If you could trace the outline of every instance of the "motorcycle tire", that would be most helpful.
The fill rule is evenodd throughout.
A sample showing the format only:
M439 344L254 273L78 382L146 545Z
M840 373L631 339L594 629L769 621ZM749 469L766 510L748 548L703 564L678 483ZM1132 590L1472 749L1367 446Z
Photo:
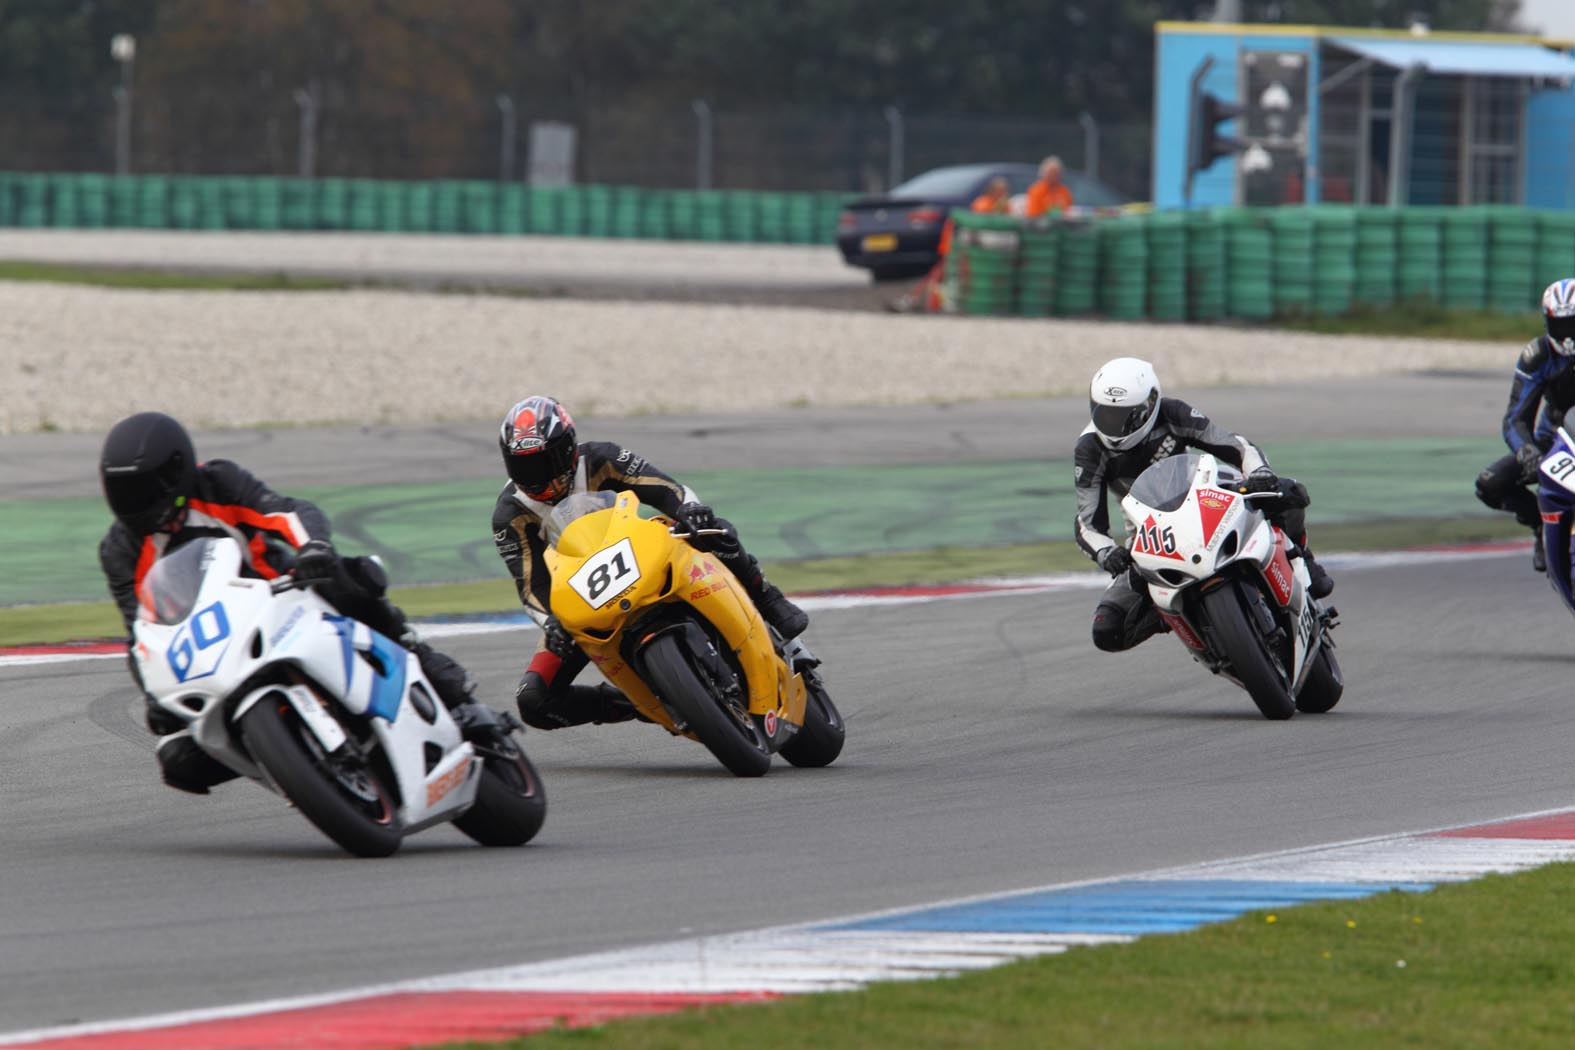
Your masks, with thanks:
M485 756L474 804L453 822L455 827L481 845L491 847L514 847L527 843L538 833L545 819L547 804L544 788L539 774L528 757L512 738L503 737L498 746L488 748L498 753Z
M1327 712L1337 705L1343 694L1343 674L1331 647L1325 640L1307 673L1303 685L1296 699L1296 707L1301 712L1318 714Z
M741 718L723 698L716 696L694 669L678 635L668 634L655 638L643 652L644 667L657 693L707 749L731 772L740 777L757 777L765 774L770 767L771 755L766 741L746 712Z
M1282 676L1270 658L1264 641L1254 627L1243 604L1244 596L1238 592L1242 584L1232 582L1201 595L1204 615L1218 651L1229 663L1237 679L1242 683L1265 718L1272 720L1291 719L1297 709Z
M806 699L803 726L778 752L791 764L803 768L817 768L829 765L841 754L845 740L845 724L815 671L805 671Z
M386 857L398 851L403 837L396 820L397 808L389 791L374 771L364 768L350 772L330 770L319 744L287 701L265 697L250 708L241 719L240 732L249 753L309 821L343 849L359 857Z

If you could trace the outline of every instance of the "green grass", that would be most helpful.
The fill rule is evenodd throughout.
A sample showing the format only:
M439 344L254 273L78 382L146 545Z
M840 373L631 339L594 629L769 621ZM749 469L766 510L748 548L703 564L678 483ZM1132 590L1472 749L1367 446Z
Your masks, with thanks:
M808 592L846 588L948 583L984 577L1007 577L1091 569L1091 563L1071 541L982 548L939 548L934 550L767 563L770 580L789 592ZM1382 522L1329 524L1313 529L1315 550L1345 551L1404 549L1440 544L1476 543L1526 538L1526 532L1505 515L1447 519L1425 519ZM120 619L109 602L0 607L0 645L45 643L120 636ZM511 583L500 580L394 588L390 597L413 617L511 611L519 609Z
M571 1031L559 1030L496 1046L541 1050L560 1048L750 1050L909 1047L981 1050L1036 1047L1164 1048L1569 1047L1575 1028L1575 908L1575 865L1561 864L1526 873L1451 885L1423 894L1393 892L1360 901L1317 904L1260 913L1183 934L1148 937L1131 944L1085 948L947 980L882 984L860 991L713 1008Z
M190 273L149 269L8 261L0 261L0 281L42 282L153 290L288 291L342 290L353 286L348 282L323 278L295 276L283 273Z
M1540 315L1533 311L1519 314L1508 314L1489 311L1450 310L1432 303L1412 301L1386 309L1363 308L1345 316L1292 318L1279 321L1280 325L1287 328L1335 335L1370 335L1441 339L1461 339L1521 344L1544 331Z

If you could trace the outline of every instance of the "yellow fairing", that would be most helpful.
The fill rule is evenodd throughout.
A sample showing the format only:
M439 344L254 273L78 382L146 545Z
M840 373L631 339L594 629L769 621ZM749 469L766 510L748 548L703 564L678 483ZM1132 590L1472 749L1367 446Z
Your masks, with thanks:
M737 580L719 560L670 535L666 522L638 517L639 500L630 492L619 493L614 507L574 519L544 557L552 578L551 611L608 679L622 691L643 714L672 731L674 725L658 699L620 655L624 627L650 605L682 601L713 625L733 652L745 678L751 713L763 716L774 711L779 720L802 726L805 698L804 683L775 652L768 629ZM631 569L632 581L615 593L594 593L595 576L585 571L602 564ZM617 561L617 549L633 555L634 567ZM609 590L625 580L625 576L612 575Z

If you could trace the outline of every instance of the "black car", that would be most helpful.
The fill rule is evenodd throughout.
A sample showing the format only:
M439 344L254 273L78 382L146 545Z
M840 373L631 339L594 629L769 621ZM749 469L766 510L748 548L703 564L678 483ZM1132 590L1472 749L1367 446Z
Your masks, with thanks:
M996 175L1007 177L1011 195L1023 194L1038 177L1037 165L1020 163L968 164L934 169L898 185L885 196L863 198L848 205L840 215L837 244L847 264L869 269L876 280L915 276L928 271L936 264L941 231L952 208L966 209ZM1062 175L1079 207L1114 208L1126 203L1116 192L1096 180L1068 170Z

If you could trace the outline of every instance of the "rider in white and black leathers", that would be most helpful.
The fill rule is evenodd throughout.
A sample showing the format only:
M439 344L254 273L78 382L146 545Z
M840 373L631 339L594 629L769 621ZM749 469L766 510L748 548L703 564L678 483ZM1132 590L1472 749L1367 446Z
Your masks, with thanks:
M1548 286L1541 301L1546 333L1528 342L1519 355L1501 433L1511 452L1486 467L1476 479L1476 496L1490 508L1510 511L1521 524L1532 530L1535 540L1533 563L1536 572L1545 571L1541 524L1536 496L1527 486L1534 484L1551 437L1575 399L1575 279L1566 278Z
M1115 578L1104 593L1095 612L1092 632L1095 645L1104 651L1122 651L1136 645L1165 628L1141 580L1134 578L1129 550L1111 538L1107 494L1124 497L1138 477L1151 463L1195 448L1242 470L1251 491L1281 491L1280 505L1267 516L1299 546L1311 576L1310 593L1319 599L1332 591L1332 582L1306 548L1305 525L1306 489L1297 481L1276 477L1258 448L1247 440L1211 422L1205 415L1179 399L1162 397L1158 379L1150 363L1133 358L1118 358L1106 363L1093 377L1090 388L1091 422L1080 435L1074 450L1074 481L1077 500L1076 540L1081 548Z

